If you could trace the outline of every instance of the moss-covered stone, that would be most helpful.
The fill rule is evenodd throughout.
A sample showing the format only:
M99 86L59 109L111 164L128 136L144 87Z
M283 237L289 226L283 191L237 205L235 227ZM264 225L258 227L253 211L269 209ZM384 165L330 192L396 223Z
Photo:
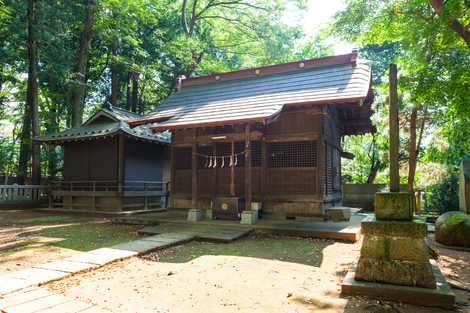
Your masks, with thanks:
M356 269L355 278L357 280L363 280L373 282L387 283L415 287L436 288L436 283L430 262L399 261L395 260L386 260L374 258L366 258L361 256Z
M419 220L407 221L389 221L374 220L370 221L365 221L361 223L361 231L363 235L384 236L397 237L416 238L421 239L425 237L427 233L426 225L423 221Z
M453 211L442 214L436 221L435 226L435 239L440 243L447 245L455 246L470 247L470 216L462 212L457 211Z
M425 263L430 259L429 251L423 239L410 238L404 237L393 237L387 238L388 256L389 260L413 261Z
M361 249L361 257L370 258L383 258L383 260L386 256L386 248L385 237L383 236L366 236L363 241Z
M381 193L375 193L375 214L377 219L382 220L412 220L413 216L412 195L406 192L385 192Z

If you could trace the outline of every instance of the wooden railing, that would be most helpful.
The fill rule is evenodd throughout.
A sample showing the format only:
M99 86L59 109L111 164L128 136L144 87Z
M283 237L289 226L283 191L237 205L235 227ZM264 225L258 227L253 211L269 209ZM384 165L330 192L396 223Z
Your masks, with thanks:
M19 202L33 202L47 200L48 196L49 186L41 185L0 185L0 203Z
M146 181L128 180L121 182L114 180L99 180L95 181L62 181L51 183L51 190L56 191L70 191L77 192L81 191L96 192L119 192L132 194L132 192L157 192L166 193L168 190L169 182Z
M102 207L107 208L118 205L121 209L126 209L138 207L148 208L157 205L167 207L169 203L169 182L128 180L124 181L110 180L99 180L95 181L62 181L51 183L51 195L49 205L51 207L61 206L70 208L81 207L89 208L94 210L98 207ZM154 199L159 199L157 203ZM109 200L113 198L117 200Z

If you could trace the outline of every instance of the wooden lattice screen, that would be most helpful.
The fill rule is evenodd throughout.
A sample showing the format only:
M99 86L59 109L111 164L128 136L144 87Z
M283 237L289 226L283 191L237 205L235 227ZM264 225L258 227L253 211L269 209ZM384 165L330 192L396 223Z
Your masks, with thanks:
M316 141L304 141L302 142L273 143L269 145L269 167L274 168L294 168L317 167L317 145Z

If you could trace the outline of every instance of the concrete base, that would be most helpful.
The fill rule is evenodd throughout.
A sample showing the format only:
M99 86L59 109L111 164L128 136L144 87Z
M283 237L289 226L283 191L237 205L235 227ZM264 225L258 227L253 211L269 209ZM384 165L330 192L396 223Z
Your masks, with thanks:
M332 207L328 209L327 208L326 213L328 219L334 221L334 222L349 221L351 217L351 208L345 207Z
M205 215L206 219L212 220L213 218L213 213L212 209L209 209L205 210Z
M203 219L204 215L203 211L201 210L195 209L191 209L188 211L187 220L190 221L199 221Z
M240 223L243 224L255 224L258 220L258 212L256 211L243 211L241 215L241 219Z
M455 296L438 266L434 260L430 260L434 276L438 287L434 289L387 284L370 282L355 280L355 274L356 268L355 264L345 277L341 286L341 296L364 296L377 299L396 301L425 306L436 307L440 307L446 309L453 309L455 302Z

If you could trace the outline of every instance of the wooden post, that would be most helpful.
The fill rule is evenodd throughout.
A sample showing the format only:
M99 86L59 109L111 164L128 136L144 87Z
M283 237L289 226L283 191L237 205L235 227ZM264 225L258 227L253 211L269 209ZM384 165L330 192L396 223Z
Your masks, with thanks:
M144 209L147 210L148 208L148 204L147 189L147 184L148 183L144 182Z
M213 169L212 170L212 182L213 184L212 189L213 197L214 199L217 195L218 188L217 183L218 170L217 167ZM216 156L217 154L217 147L216 143L213 143L212 152L213 156Z
M233 140L231 143L231 158L233 163L230 169L230 194L233 198L235 195L235 167L234 162L235 148L235 144Z
M399 162L398 158L399 148L399 131L398 108L397 76L397 68L396 64L390 64L389 75L389 128L390 162L390 192L399 192Z
M197 149L196 138L194 138L192 146L192 164L191 168L192 178L192 204L191 202L192 209L197 209L198 196L198 192L197 169Z
M248 123L245 127L245 210L251 210L252 194L252 187L251 158L250 135L250 126Z
M261 162L260 183L260 189L261 197L263 200L265 199L266 185L267 163L267 144L265 140L261 140Z
M94 180L92 183L92 204L93 210L96 210L96 183Z
M176 189L175 187L176 185L176 161L175 156L176 158L175 148L176 147L172 146L170 148L170 165L171 169L170 178L170 188L169 190L167 189L170 193L174 193ZM173 131L172 135L172 139L173 138L175 134Z

